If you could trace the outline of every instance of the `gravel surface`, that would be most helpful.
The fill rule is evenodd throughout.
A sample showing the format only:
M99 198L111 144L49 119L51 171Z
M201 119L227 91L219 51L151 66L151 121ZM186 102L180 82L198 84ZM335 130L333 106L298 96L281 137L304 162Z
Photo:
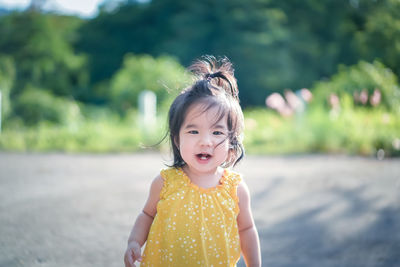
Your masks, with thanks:
M243 174L251 192L253 212L260 236L264 266L349 266L353 267L384 266L400 266L400 159L386 159L381 161L371 158L317 155L300 155L279 157L248 156L236 169ZM0 156L0 267L29 266L55 266L106 267L123 266L123 256L131 227L146 198L149 185L168 158L160 154L74 155L62 154L16 154L2 152ZM244 266L242 260L237 266Z

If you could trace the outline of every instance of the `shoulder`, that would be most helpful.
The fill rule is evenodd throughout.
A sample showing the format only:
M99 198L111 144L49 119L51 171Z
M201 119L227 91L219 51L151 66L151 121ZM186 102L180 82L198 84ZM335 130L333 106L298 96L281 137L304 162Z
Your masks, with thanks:
M150 188L149 198L152 199L156 200L159 199L160 192L162 191L164 183L164 181L161 176L160 174L156 176L152 181Z
M164 180L161 175L162 174L158 174L153 180L151 186L152 189L157 189L161 190L163 186L164 182Z
M228 180L229 180L231 184L235 185L235 188L237 189L238 197L240 192L241 195L242 194L250 193L249 192L248 188L243 178L243 175L237 172L227 169L226 169Z
M166 197L172 192L178 188L179 188L184 184L185 184L184 180L183 173L179 168L171 167L160 170L160 174L158 180L161 180L160 184L162 184L162 189L160 195L161 199Z
M172 179L180 175L180 172L178 168L173 167L169 167L161 170L160 173L161 178L165 181L165 180Z
M161 176L162 175L157 175L153 180L151 184L149 195L145 205L143 209L144 212L153 217L154 217L157 211L157 207L156 209L157 204L160 199L160 194L162 190L163 186L163 180Z
M238 185L237 190L237 194L239 201L239 202L244 203L248 203L250 200L250 193L247 185L244 180L241 180L239 184Z
M226 178L231 185L235 187L236 187L241 183L243 179L242 180L242 175L239 173L225 168Z
M249 190L245 182L243 180L238 186L237 191L239 201L238 205L239 207L239 213L237 219L238 226L239 232L241 232L251 228L254 226L254 222L252 213L251 209L250 196Z
M238 213L239 211L239 206L237 205L240 201L240 199L238 193L238 188L242 181L242 176L241 174L236 172L229 169L225 169L224 172L225 172L224 179L226 187L225 187L231 197L235 200L236 204L236 209Z

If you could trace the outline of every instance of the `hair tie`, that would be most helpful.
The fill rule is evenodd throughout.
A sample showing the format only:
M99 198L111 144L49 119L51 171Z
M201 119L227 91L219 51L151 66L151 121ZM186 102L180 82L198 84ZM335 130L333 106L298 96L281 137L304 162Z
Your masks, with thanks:
M205 77L207 81L211 81L211 79L216 77L215 73L210 74L212 73L207 73L205 76Z
M227 77L219 71L218 72L212 73L207 73L205 76L207 82L210 82L212 78L216 78L217 77L222 79L226 81L228 84L230 88L230 93L234 98L238 99L238 95L236 91L233 88L231 83Z

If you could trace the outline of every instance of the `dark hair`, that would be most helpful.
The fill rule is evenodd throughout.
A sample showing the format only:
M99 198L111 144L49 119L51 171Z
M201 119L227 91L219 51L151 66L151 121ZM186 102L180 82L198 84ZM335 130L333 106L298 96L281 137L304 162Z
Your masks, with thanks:
M179 140L179 133L189 108L194 104L200 103L204 104L203 113L214 107L218 107L218 111L217 122L227 114L228 137L230 146L228 158L222 167L235 166L244 156L244 148L242 142L242 133L244 126L243 112L239 104L238 89L236 80L234 76L234 70L230 61L225 57L217 59L212 56L203 56L202 59L196 61L188 68L195 76L195 80L193 85L183 90L175 99L171 105L168 116L169 132L173 155L174 156L173 167L182 167L185 163L178 148Z

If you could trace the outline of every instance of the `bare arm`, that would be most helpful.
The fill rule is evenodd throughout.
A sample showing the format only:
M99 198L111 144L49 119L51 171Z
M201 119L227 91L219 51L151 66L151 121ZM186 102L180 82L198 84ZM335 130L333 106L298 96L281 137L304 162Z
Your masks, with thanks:
M251 210L250 201L250 194L247 185L242 181L238 186L237 192L239 200L239 207L240 211L237 220L239 232L241 248L242 252L247 267L261 267L261 256L259 239L257 230L254 221Z
M150 192L148 198L142 211L138 216L132 229L130 235L128 239L128 246L125 255L124 259L126 267L130 267L135 266L134 261L141 261L141 248L146 241L152 223L157 212L157 204L159 200L159 196L163 185L163 179L159 174L153 181L151 185Z

